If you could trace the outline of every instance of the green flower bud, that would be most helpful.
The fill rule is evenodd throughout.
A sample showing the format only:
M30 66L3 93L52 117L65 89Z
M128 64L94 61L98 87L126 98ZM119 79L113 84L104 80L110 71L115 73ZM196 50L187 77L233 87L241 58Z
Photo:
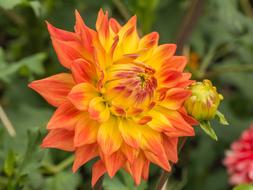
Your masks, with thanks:
M198 120L199 121L207 121L213 119L217 113L217 110L221 100L223 99L223 96L217 92L217 88L212 85L212 82L206 79L202 82L197 82L190 86L189 89L191 90L192 94L186 101L185 103L185 107L188 113Z

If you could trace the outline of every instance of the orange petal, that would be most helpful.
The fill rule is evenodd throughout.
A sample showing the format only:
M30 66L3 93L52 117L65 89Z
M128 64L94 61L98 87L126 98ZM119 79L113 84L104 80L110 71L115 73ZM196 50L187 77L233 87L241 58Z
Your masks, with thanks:
M119 60L124 54L131 54L135 52L137 50L138 46L139 38L136 26L136 16L131 17L128 22L123 26L122 26L117 35L119 36L119 41L117 47L116 47L114 52L113 59L115 61Z
M70 33L66 32L63 32L63 30L56 29L56 28L49 24L48 25L48 29L50 33L52 42L56 53L61 64L67 68L70 68L72 62L76 59L80 58L84 58L88 60L92 60L91 54L88 53L84 48L84 47L78 38L78 37L73 34L70 36L65 35ZM61 33L59 32L60 30L61 32Z
M165 61L161 68L161 70L165 70L163 71L170 70L176 70L182 72L183 72L184 69L187 63L187 58L184 56L174 56Z
M94 186L98 180L102 175L106 173L106 169L104 163L100 160L98 161L93 165L92 170L92 187L94 187Z
M170 89L166 92L166 96L163 101L159 102L159 106L160 105L167 108L168 109L173 110L177 110L182 106L185 101L191 94L192 93L188 90L181 88L173 88L171 89Z
M153 109L148 112L148 113L151 117L152 115L152 120L146 124L148 125L148 126L154 130L160 132L168 130L166 129L172 127L172 125L165 115L154 109Z
M139 49L152 48L157 46L158 45L159 35L157 32L153 32L151 33L150 33L141 38L141 39L139 43Z
M171 168L168 161L166 154L161 155L157 155L152 152L148 151L144 151L144 153L147 159L153 163L163 168L164 170L169 171L171 170Z
M159 70L166 60L172 57L174 54L176 50L176 45L174 44L164 44L162 45L161 45L156 48L155 49L152 55L151 59L149 59L146 63L152 67L156 70Z
M149 173L149 169L150 163L146 158L146 160L143 167L142 173L142 177L144 180L148 180Z
M28 85L28 86L37 92L47 100L47 102L54 106L58 107L61 104L66 100L67 95L75 84L71 75L66 73L59 73L61 74L54 75L50 77L43 79L35 81L34 81Z
M183 76L182 72L181 72L174 70L169 70L165 71L161 70L162 71L158 72L156 76L157 76L158 82L159 85L157 86L169 88L176 87L179 83Z
M75 33L66 31L64 30L59 29L55 27L48 22L46 20L47 27L49 32L51 36L52 37L65 41L74 41L78 40L78 36Z
M104 99L100 97L96 97L92 99L89 104L88 110L91 118L100 122L105 122L109 119L110 115L110 111L106 104Z
M86 82L90 83L94 82L94 79L96 79L96 71L93 65L85 60L83 59L76 59L71 65L71 69L73 77L76 83L81 83Z
M49 122L47 126L47 129L57 129L62 128L60 129L74 130L76 124L81 117L82 116L81 112L74 107L70 102L66 102L62 104L61 104L54 113Z
M126 159L123 154L119 151L117 151L110 155L103 155L103 160L104 162L109 176L112 178L116 173L124 164L126 160Z
M90 160L97 156L98 156L97 144L93 143L95 144L91 144L76 148L75 154L75 158L74 163L72 169L73 172L76 172L79 168L80 167Z
M134 122L130 120L123 120L123 118L120 122L118 127L122 137L126 143L134 148L139 148L141 139L141 134L138 128L139 126Z
M78 147L88 144L94 143L97 141L97 137L98 129L99 124L95 121L89 118L88 114L84 116L84 114L82 117L78 122L76 125L75 129L75 133L74 142L75 146Z
M200 123L198 121L189 115L188 116L187 112L183 106L182 108L181 108L178 110L186 122L193 126L193 125L197 125Z
M138 155L139 151L138 153L138 150L133 148L125 143L122 143L120 150L121 150L124 155L127 159L129 163L133 164L133 163Z
M167 129L165 133L167 135L170 137L191 136L194 136L195 134L193 127L188 123L185 121L183 117L180 113L181 112L171 110L164 108L160 107L159 110L160 111L168 118L171 123L173 127Z
M181 88L185 88L192 84L193 82L194 84L194 80L188 80L190 79L192 74L190 73L182 73L182 76L179 81L177 85L175 86Z
M110 18L109 21L109 25L112 30L115 34L117 34L121 28L121 26L117 21L116 19L112 18Z
M150 161L155 163L168 170L169 168L169 163L168 163L166 154L162 143L162 139L160 133L155 131L148 127L143 125L142 125L138 128L141 130L142 136L141 143L142 141L142 147L141 147L144 151L147 158L148 155L148 158Z
M148 170L143 168L145 167L143 166L147 166L146 164L146 160L143 154L141 153L135 160L133 164L131 166L130 164L131 173L134 179L136 185L138 185L141 183L142 173L143 175L143 170Z
M108 121L101 124L99 128L97 139L97 141L101 148L104 154L109 155L110 155L119 149L122 143L122 138L119 131L118 127L118 123L116 119L117 118L111 117Z
M165 136L163 138L163 142L164 148L166 152L167 158L173 162L176 163L178 160L178 152L177 150L178 140L177 136L176 138L172 138Z
M93 49L92 44L92 39L96 34L96 32L91 29L90 28L86 26L81 16L77 10L75 10L76 21L75 28L75 32L81 36L81 39L85 48L87 51L92 53Z
M74 151L74 142L73 144L74 133L73 131L69 131L64 129L52 129L54 130L50 130L46 137L44 138L41 146L44 148L55 148L67 151Z
M100 9L97 20L96 24L96 28L98 33L99 40L105 51L108 52L113 42L113 38L114 36L111 32L109 26L108 13L106 10L105 15L102 10L103 9Z
M68 98L75 107L79 110L86 110L90 107L89 106L91 100L99 95L96 89L91 84L87 83L80 83L72 88L71 92L68 94Z

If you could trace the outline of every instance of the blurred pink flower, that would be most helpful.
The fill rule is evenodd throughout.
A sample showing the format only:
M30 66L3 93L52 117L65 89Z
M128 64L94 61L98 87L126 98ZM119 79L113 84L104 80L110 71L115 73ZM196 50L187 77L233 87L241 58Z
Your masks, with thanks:
M230 176L229 182L233 185L236 185L244 183L252 183L253 181L253 123L250 128L244 131L241 136L238 140L232 143L231 148L231 149L226 152L226 157L223 162L226 167L228 172Z

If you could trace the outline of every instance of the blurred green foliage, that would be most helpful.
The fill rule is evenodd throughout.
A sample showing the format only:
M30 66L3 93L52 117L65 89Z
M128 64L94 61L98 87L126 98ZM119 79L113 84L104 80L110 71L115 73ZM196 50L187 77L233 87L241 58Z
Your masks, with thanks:
M122 23L132 15L137 14L140 34L144 34L154 30L158 31L162 42L173 43L177 42L182 26L188 18L188 14L191 4L189 0L115 0L108 1L74 0L70 1L58 0L0 0L0 104L4 109L16 130L17 136L11 138L0 122L0 190L65 190L90 189L91 167L89 163L74 175L71 170L72 157L66 152L54 150L44 150L39 147L42 137L45 133L45 126L53 110L36 94L27 88L27 83L36 78L41 78L62 71L52 47L48 33L45 26L45 20L61 28L72 30L74 23L74 10L78 9L89 26L94 27L97 13L100 7L109 11L110 15L117 18ZM196 128L196 137L189 139L180 156L180 162L175 168L167 187L168 190L202 190L222 190L231 189L225 169L222 165L225 150L229 148L231 142L237 138L244 129L248 128L253 119L253 61L253 3L249 0L205 0L201 16L196 19L196 24L192 25L193 31L189 36L184 48L185 53L190 55L196 54L199 60L194 63L190 61L188 68L193 74L194 78L198 80L205 78L211 79L226 99L222 102L221 110L225 115L230 124L230 127L224 127L217 123L212 124L219 138L219 142L214 142L205 136L202 131ZM142 183L139 187L135 187L131 178L121 170L113 180L106 176L104 182L104 190L153 190L160 173L160 169L152 165L149 181ZM252 189L250 187L242 186L234 189L239 190Z

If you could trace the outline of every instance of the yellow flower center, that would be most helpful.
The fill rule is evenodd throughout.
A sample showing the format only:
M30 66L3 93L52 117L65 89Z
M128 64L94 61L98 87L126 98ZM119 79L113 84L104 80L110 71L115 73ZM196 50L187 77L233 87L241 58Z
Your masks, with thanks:
M151 68L144 64L140 63L131 63L127 64L122 64L112 65L108 70L108 75L106 79L105 86L105 90L104 97L107 102L111 107L111 113L122 116L130 116L137 115L148 109L154 102L154 96L157 85L157 81L154 75L155 71Z

